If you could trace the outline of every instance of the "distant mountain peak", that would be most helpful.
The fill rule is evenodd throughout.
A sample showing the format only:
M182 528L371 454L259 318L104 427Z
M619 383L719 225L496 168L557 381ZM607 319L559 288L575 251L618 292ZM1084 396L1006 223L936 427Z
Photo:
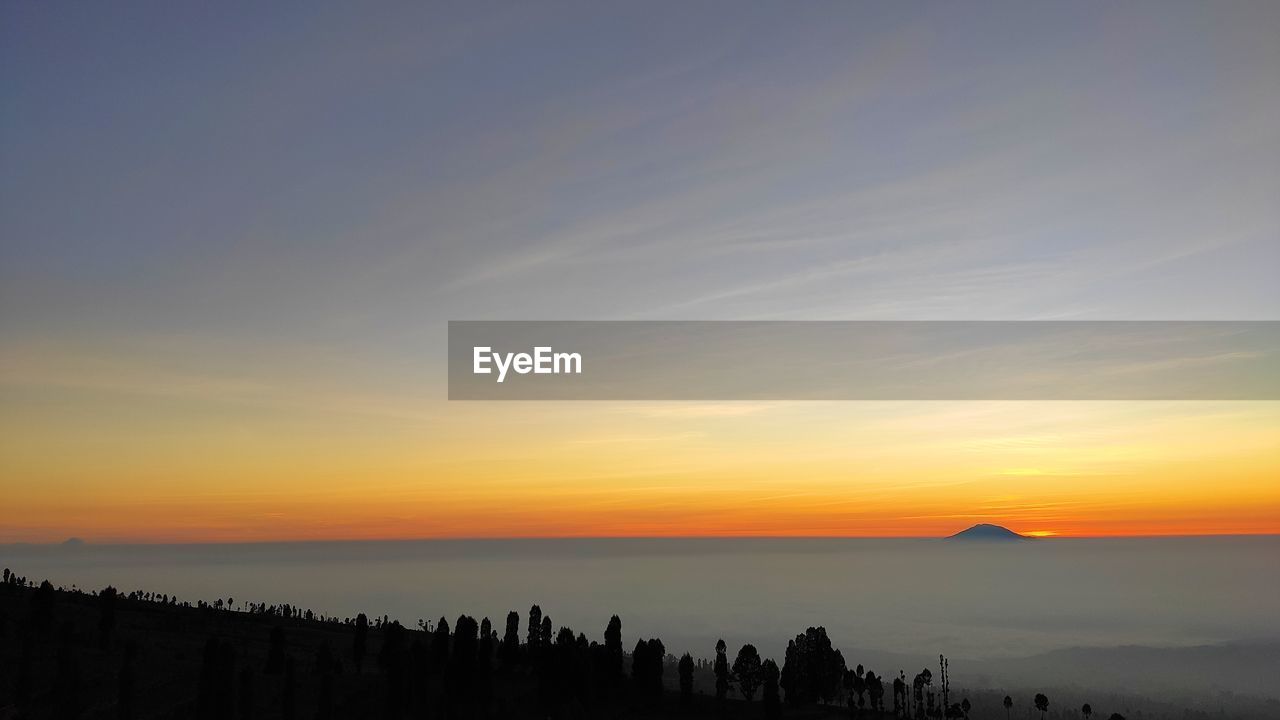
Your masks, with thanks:
M990 540L999 541L1022 540L1028 539L1027 537L1012 531L1002 526L991 524L981 523L950 536L949 539L973 540Z

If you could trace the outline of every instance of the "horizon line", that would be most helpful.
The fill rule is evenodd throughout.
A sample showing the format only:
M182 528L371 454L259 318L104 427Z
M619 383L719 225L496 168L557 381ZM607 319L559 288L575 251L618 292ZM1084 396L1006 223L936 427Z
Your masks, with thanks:
M245 545L288 545L342 543L474 542L532 541L672 540L950 540L956 533L943 535L543 535L390 537L384 538L356 537L232 540L173 540L127 539L94 540L76 536L54 541L19 541L0 542L0 547L24 546L49 548L87 546L101 547L124 546L222 546ZM1013 532L1025 539L1038 540L1147 539L1280 537L1280 532L1226 532L1204 533L1052 535L1038 536Z

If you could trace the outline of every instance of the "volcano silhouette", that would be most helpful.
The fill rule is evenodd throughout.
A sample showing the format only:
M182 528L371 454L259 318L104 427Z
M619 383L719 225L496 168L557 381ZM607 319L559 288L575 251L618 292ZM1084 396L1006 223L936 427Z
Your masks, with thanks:
M1016 541L1030 539L1001 526L986 523L976 525L950 536L948 539L992 541Z

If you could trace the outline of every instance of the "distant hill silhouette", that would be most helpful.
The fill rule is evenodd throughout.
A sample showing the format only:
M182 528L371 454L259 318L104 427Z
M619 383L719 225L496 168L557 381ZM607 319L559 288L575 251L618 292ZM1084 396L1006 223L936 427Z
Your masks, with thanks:
M994 541L1014 541L1030 539L1004 527L996 525L983 523L975 525L949 537L948 539Z

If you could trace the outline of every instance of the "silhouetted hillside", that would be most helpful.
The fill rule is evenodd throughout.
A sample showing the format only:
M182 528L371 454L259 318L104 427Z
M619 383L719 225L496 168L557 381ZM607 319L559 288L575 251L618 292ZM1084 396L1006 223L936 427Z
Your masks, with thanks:
M822 627L810 627L779 649L708 647L710 659L671 656L658 638L627 639L622 619L614 616L596 638L556 624L537 604L523 615L513 610L498 623L465 615L408 628L387 617L335 618L301 608L225 598L191 603L161 593L107 589L91 593L38 585L6 570L0 589L0 719L84 718L192 718L198 720L410 718L857 718L861 720L1022 717L1034 712L1049 719L1076 718L1081 695L1102 719L1119 709L1147 719L1208 717L1161 701L1091 691L1087 686L1061 694L1052 689L1068 683L1059 667L1032 689L966 688L951 680L951 663L941 656L910 674L899 668L873 670L844 656ZM1255 702L1213 717L1246 720L1276 716L1276 703ZM1034 708L1043 699L1046 713Z

